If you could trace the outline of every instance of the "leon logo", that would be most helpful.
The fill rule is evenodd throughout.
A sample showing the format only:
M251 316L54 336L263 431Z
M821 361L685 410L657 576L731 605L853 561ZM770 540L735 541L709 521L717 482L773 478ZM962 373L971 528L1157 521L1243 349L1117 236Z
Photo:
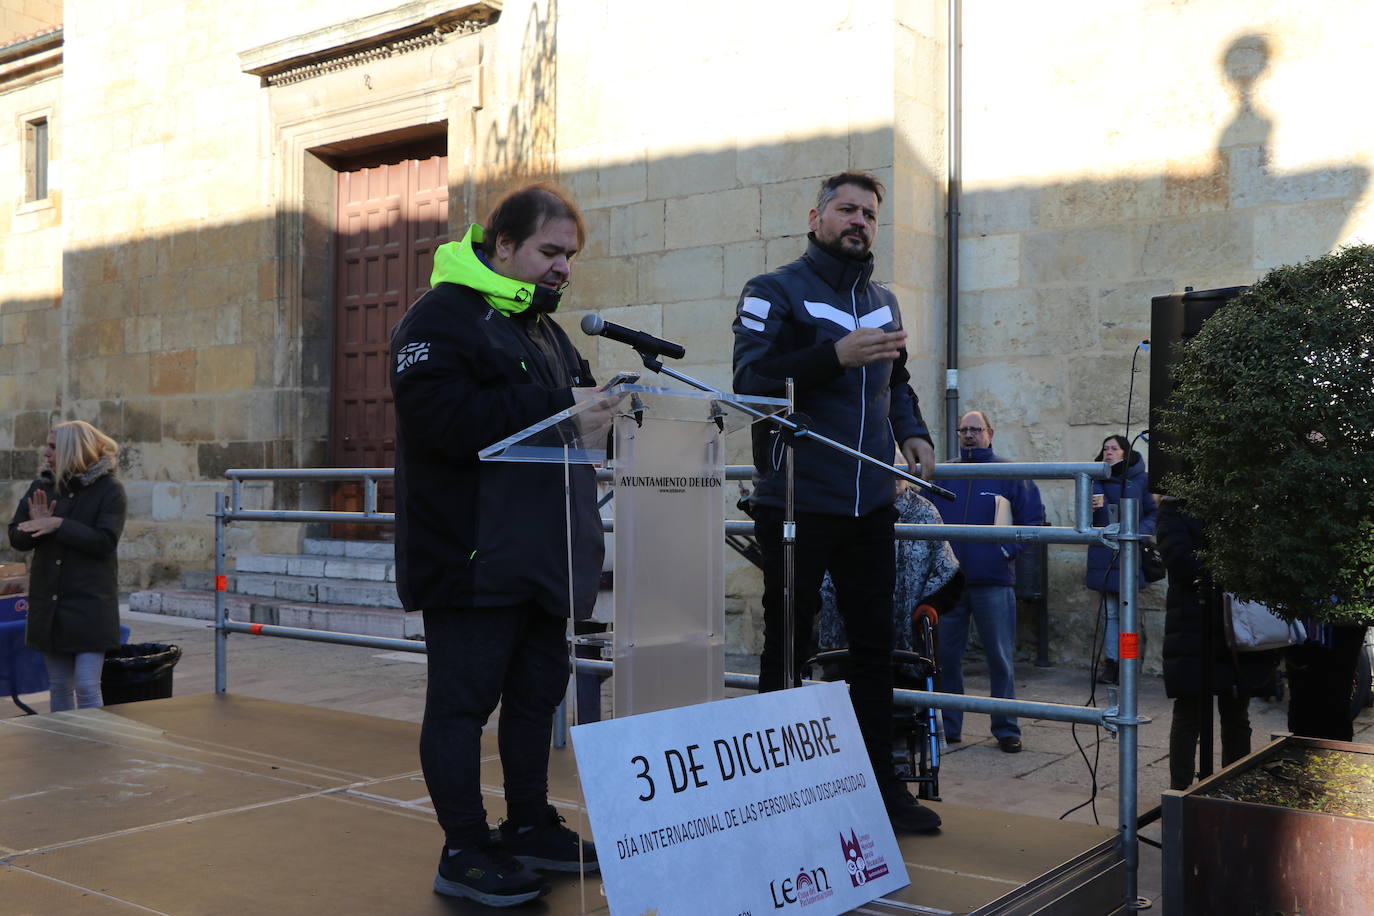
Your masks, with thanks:
M845 859L846 869L853 887L859 887L870 881L888 874L889 870L882 858L873 855L873 846L871 838L866 833L861 840L852 828L850 836L847 840L841 832L840 837L841 848Z
M808 870L802 867L795 876L769 882L775 910L791 904L797 904L804 907L831 896L834 892L824 867L818 867Z

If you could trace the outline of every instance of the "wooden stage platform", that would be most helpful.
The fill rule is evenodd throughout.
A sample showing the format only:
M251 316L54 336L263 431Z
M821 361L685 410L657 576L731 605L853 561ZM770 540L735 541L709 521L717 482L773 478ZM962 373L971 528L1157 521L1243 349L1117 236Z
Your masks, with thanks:
M491 913L484 907L435 895L430 888L441 841L417 763L418 726L407 722L230 695L196 695L90 710L0 720L0 911L6 914L274 914ZM937 803L945 828L937 835L900 838L912 885L857 912L873 914L1115 914L1124 895L1124 876L1114 832L1102 827ZM560 914L607 912L597 879L580 889L574 876L551 876L554 893L510 912ZM573 755L570 749L553 752L550 797L574 825L579 821ZM488 736L487 809L494 821L504 815L493 736Z

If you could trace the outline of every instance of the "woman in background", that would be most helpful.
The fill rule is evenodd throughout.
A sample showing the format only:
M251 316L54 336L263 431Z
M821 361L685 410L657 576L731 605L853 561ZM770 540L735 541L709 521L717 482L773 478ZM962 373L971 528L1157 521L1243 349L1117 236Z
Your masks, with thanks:
M1162 654L1166 694L1173 702L1169 741L1170 789L1181 790L1194 783L1198 768L1198 747L1202 728L1212 729L1211 696L1215 696L1221 736L1221 762L1223 767L1249 754L1251 745L1249 698L1272 691L1279 659L1279 650L1242 652L1229 651L1221 616L1208 608L1200 583L1205 571L1197 555L1205 542L1202 522L1188 514L1179 499L1165 496L1159 509L1157 544L1168 571L1165 633ZM1204 681L1210 680L1210 695L1204 696ZM1210 640L1210 658L1203 650Z
M1138 531L1141 536L1154 536L1157 506L1149 491L1148 475L1141 455L1130 448L1125 436L1113 435L1105 439L1094 461L1106 461L1112 465L1112 478L1093 482L1093 526L1102 527L1119 520L1119 506L1123 498L1136 499L1138 507ZM1099 683L1116 684L1119 677L1120 563L1118 553L1103 545L1093 544L1088 547L1085 583L1089 589L1102 593L1106 614L1104 645L1106 659L1098 679ZM1139 574L1139 586L1144 587L1146 582L1143 571Z
M105 652L119 645L116 549L127 517L125 491L114 475L117 443L83 420L55 424L43 452L43 468L18 505L9 526L10 544L19 551L33 550L26 645L43 653L50 681L50 712L73 709L73 698L81 708L101 706L101 676Z

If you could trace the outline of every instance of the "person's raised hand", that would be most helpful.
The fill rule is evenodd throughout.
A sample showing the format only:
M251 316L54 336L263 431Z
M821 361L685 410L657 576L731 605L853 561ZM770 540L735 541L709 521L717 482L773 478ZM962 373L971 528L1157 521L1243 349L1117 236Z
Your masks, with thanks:
M920 437L910 437L901 444L901 452L908 465L908 472L929 482L933 477L937 458L934 449L930 442Z
M576 404L581 404L587 401L595 402L581 411L574 417L581 435L589 435L609 426L616 414L620 400L626 395L607 395L603 387L584 387L572 389Z
M835 342L835 351L840 364L846 368L861 367L885 360L892 360L897 358L908 337L905 331L886 332L879 328L858 328Z
M31 519L38 519L51 517L53 512L53 501L49 500L47 492L41 489L36 491L28 500L29 515Z

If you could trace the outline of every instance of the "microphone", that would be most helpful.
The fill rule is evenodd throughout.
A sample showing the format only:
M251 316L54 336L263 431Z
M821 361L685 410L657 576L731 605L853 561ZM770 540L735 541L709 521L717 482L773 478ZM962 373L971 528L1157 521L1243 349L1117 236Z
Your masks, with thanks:
M601 336L630 346L642 354L680 359L685 356L685 349L680 345L666 341L648 334L605 321L597 314L587 314L582 319L580 325L582 332L590 336Z

